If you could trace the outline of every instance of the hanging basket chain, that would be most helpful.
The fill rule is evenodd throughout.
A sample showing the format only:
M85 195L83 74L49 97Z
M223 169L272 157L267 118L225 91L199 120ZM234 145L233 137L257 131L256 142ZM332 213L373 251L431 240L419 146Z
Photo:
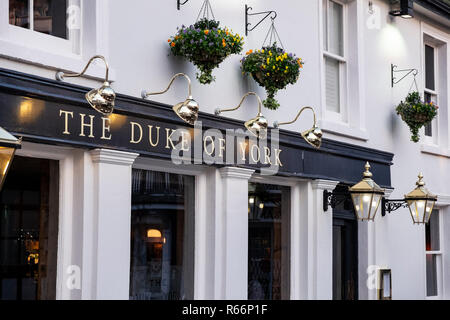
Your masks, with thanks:
M202 5L198 15L196 21L199 21L200 18L204 19L205 18L208 20L210 20L210 14L212 18L212 20L215 20L215 17L209 0L205 0Z
M411 93L414 85L415 88L415 91L418 92L419 92L418 85L416 79L416 75L418 74L414 73L413 76L413 82L412 82L410 87L408 93Z
M272 17L272 22L270 27L269 28L268 33L267 33L263 43L263 47L266 46L267 39L269 38L269 43L268 41L267 46L270 46L275 43L279 43L280 44L282 49L284 50L284 47L280 37L277 31L274 23L274 19Z

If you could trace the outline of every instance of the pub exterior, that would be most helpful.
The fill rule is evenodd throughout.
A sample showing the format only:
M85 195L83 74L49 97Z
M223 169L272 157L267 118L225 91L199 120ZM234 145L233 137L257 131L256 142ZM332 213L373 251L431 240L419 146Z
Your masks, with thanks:
M1 0L0 5L0 127L22 140L9 168L0 196L0 300L48 299L75 300L112 299L129 300L248 299L282 300L317 299L448 299L450 295L450 211L449 78L450 4L445 1L409 1L404 16L393 14L392 1L340 0L264 1L232 1L212 3L217 19L242 35L247 28L243 12L276 10L275 22L286 47L306 61L297 83L278 93L279 110L262 110L270 123L267 138L256 138L244 128L257 109L250 96L238 112L222 115L215 108L234 107L247 92L265 93L252 79L243 77L238 65L244 54L229 57L214 71L215 81L205 86L195 79L196 67L169 54L167 39L180 25L194 22L203 1L143 1L69 0L64 5L38 0ZM413 143L408 128L395 113L395 106L407 95L412 79L423 97L439 105L438 116L420 131L421 141ZM192 78L192 95L201 107L194 124L184 122L171 107L186 93L185 83L178 79L164 95L141 98L141 90L157 91L166 87L173 75L181 72ZM105 58L109 67L109 83L115 92L114 111L106 115L93 109L85 94L107 82L103 63L92 63L83 76L71 79L68 75L80 72L96 54ZM424 173L416 185L434 191L426 223L416 223L408 196L394 202L414 188L419 172ZM382 192L369 206L377 214L361 221L353 190L360 181L374 181ZM302 106L310 106L324 135L316 146L298 133L309 127L313 117L305 113L299 121L280 130L272 122L291 120ZM265 20L245 37L244 51L259 47L264 39L263 25L269 20ZM61 70L67 77L54 76Z

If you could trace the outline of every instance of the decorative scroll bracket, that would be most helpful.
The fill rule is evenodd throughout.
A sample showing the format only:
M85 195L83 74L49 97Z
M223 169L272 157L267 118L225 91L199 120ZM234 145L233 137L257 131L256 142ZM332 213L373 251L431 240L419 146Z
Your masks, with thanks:
M180 10L182 5L186 4L189 0L186 0L182 2L182 0L177 0L177 10Z
M385 199L383 196L382 201L382 208L381 215L384 217L386 214L386 212L389 213L398 209L402 207L405 208L407 207L407 202L403 199Z
M259 25L268 17L273 14L275 14L270 18L273 20L277 17L277 13L274 11L266 11L262 12L250 13L251 9L253 8L245 4L245 35L248 36L248 33L253 30ZM265 15L256 25L251 28L250 27L251 23L249 21L249 16L259 15L263 15L264 13Z
M416 77L418 73L418 70L414 68L412 69L404 69L398 70L396 65L392 64L391 65L391 87L394 87L394 85L399 83L400 82L405 78L412 73L414 77ZM398 80L397 81L394 75L394 74L401 72L406 72L406 73L403 77Z
M333 191L333 192L327 191L329 190L324 190L323 193L323 211L328 211L328 207L334 208L341 203L345 201L348 197L348 193L338 192Z

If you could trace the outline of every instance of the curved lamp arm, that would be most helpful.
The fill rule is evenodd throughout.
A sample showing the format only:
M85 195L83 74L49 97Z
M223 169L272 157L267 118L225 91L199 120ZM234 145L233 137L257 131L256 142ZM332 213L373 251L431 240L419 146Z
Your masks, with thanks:
M238 106L234 108L226 109L218 109L220 108L215 109L215 114L218 115L223 112L235 111L236 110L240 108L243 102L246 98L246 97L250 95L254 95L257 98L258 102L258 114L261 114L261 109L262 103L260 97L254 92L247 92L242 98Z
M176 78L182 76L188 81L188 99L192 99L191 90L191 81L189 77L186 74L182 73L176 73L171 79L166 89L160 92L158 92L150 93L144 90L141 92L141 96L144 100L147 96L151 95L155 95L162 94L168 91Z
M107 62L103 55L96 55L92 57L91 57L86 65L83 70L79 73L65 73L61 71L57 72L56 75L56 79L60 81L64 81L64 77L78 77L83 75L86 71L91 63L96 59L100 59L104 62L106 69L105 78L105 82L108 82L109 72L109 67Z
M297 121L302 112L307 109L311 110L313 112L314 122L313 127L316 127L316 116L315 112L313 108L309 106L306 106L302 108L301 109L298 113L294 119L294 120L287 122L280 122L282 123L277 122L277 121L273 123L274 128L278 128L279 126L284 125L291 124Z

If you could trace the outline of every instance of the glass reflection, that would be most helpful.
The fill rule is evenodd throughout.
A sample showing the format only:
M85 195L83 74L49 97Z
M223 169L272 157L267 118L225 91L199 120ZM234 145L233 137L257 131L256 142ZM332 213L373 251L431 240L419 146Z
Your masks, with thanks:
M194 177L160 172L141 170L133 170L132 191L131 244L130 300L170 300L193 299L194 241L194 187L195 181Z

